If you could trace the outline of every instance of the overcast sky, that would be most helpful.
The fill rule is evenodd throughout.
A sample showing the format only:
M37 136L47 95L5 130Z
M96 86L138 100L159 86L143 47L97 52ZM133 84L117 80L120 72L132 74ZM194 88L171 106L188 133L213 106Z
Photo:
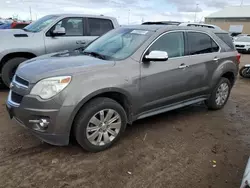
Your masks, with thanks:
M29 7L31 7L33 20L41 17L47 14L60 13L72 13L95 14L101 14L116 17L120 24L132 24L141 23L142 20L147 21L165 20L182 21L195 21L195 11L197 12L196 21L200 21L204 19L204 17L226 6L236 5L240 5L242 0L177 0L0 0L0 17L11 17L15 15L22 19L30 19ZM250 5L250 0L243 0L243 5Z

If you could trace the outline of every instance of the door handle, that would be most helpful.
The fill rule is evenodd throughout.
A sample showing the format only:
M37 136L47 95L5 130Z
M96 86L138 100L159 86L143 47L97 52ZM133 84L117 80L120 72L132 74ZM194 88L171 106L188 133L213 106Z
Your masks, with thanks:
M183 64L182 64L177 68L181 69L188 68L190 66Z
M76 44L86 44L86 41L76 41Z
M220 59L217 57L216 57L212 60L217 61Z

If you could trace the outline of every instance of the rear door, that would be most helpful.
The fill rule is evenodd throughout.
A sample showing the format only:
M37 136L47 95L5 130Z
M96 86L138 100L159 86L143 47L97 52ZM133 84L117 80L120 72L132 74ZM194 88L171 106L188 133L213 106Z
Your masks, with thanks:
M63 19L56 24L46 33L45 37L45 41L46 53L50 53L55 52L66 50L74 50L78 48L86 46L86 45L88 41L88 36L87 38L86 33L85 24L86 22L85 18L79 17L69 17ZM67 33L63 36L59 36L53 37L51 35L51 31L52 31L57 27L64 27L66 32Z
M188 48L189 60L187 64L188 64L189 68L189 77L187 78L191 79L188 81L190 90L193 90L196 96L201 95L206 95L208 92L210 87L209 84L212 77L214 71L218 66L220 62L220 49L219 45L215 42L209 34L201 32L193 31L190 31L186 32L188 43Z
M114 26L111 20L102 18L92 18L88 17L87 20L86 34L88 37L88 43L94 40L100 36L101 36L111 30L114 29Z

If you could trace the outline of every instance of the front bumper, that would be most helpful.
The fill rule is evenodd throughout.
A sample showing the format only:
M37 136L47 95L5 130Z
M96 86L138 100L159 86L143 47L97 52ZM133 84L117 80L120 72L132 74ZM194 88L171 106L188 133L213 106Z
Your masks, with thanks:
M13 104L9 96L7 102L6 107L11 119L14 119L20 124L31 131L32 133L40 139L50 144L63 146L64 145L68 145L69 141L71 125L71 115L74 107L64 107L59 104L54 100L48 101L42 101L37 97L28 95L24 96L20 105ZM46 129L42 129L42 128L37 121L41 119L46 119L49 123ZM11 91L9 95L11 95Z

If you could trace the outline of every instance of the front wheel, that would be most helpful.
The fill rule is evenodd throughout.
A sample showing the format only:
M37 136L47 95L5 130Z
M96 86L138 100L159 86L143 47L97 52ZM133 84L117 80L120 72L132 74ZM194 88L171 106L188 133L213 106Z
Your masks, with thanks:
M209 99L205 101L205 103L208 107L209 109L214 110L218 110L224 107L224 106L228 100L229 96L230 96L231 88L232 87L230 81L226 78L221 78L219 82L214 89Z
M123 108L120 104L113 100L108 98L96 98L86 104L77 116L74 126L75 137L78 143L86 150L92 152L97 152L102 151L110 147L120 138L126 127L127 121L126 114Z
M240 76L244 78L250 78L250 67L242 67L239 72Z
M27 58L21 57L17 57L12 59L11 59L4 64L2 68L1 75L3 83L8 87L9 87L13 77L19 64L27 60Z

